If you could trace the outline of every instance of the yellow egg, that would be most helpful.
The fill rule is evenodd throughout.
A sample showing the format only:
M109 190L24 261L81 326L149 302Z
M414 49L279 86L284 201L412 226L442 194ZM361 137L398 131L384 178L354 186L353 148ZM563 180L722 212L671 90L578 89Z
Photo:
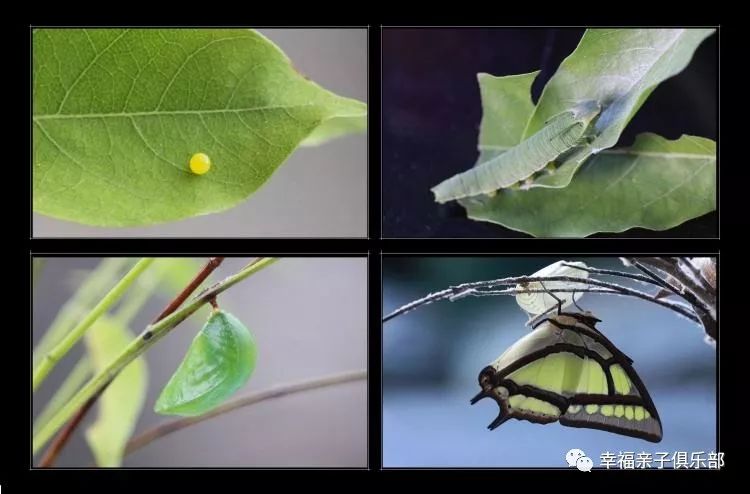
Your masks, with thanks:
M202 175L209 171L211 166L211 161L207 154L201 153L195 153L191 158L189 163L190 169L193 173L198 175Z

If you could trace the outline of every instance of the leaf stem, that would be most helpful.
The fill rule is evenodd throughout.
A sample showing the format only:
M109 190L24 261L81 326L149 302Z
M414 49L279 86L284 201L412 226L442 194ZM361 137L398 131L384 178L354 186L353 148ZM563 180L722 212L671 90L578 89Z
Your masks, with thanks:
M247 406L297 393L359 380L366 379L368 371L360 370L311 379L295 383L282 385L234 399L201 416L182 418L160 424L146 431L131 439L126 448L125 455L130 454L165 436L193 425Z
M125 292L128 288L149 266L153 262L154 258L144 258L139 261L101 300L56 346L51 349L39 363L34 371L32 386L34 392L56 365L85 333L97 319L111 307Z
M193 299L184 306L158 322L147 326L136 339L132 341L120 355L81 389L32 439L32 450L35 454L87 401L99 392L129 364L172 330L176 326L198 310L212 298L257 272L277 261L277 258L259 258L257 261L230 276Z
M69 400L73 395L92 375L92 366L88 356L84 355L74 367L37 417L33 425L33 432L35 433L55 414L57 410Z

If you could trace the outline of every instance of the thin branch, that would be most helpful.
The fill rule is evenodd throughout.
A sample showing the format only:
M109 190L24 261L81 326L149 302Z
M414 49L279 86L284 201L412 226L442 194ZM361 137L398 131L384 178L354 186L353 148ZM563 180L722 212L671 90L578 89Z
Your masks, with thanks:
M687 301L696 308L696 312L705 311L712 319L716 320L715 301L715 294L713 288L705 288L696 283L694 277L686 273L680 266L684 261L679 258L644 257L642 258L627 258L631 263L638 261L650 265L659 269L670 276L682 285L683 289L679 290L680 295Z
M80 320L100 298L102 293L116 281L121 270L132 261L127 258L104 258L89 274L70 299L63 304L52 322L42 336L33 351L33 366L35 369L41 360Z
M551 276L545 277L521 276L485 281L465 283L432 293L420 299L416 300L397 309L384 317L382 322L386 322L400 315L404 314L421 306L445 299L457 299L478 288L490 288L498 286L525 284L537 282L560 281L572 282L585 286L574 289L562 289L554 288L550 290L539 290L520 288L504 291L496 294L509 295L523 293L573 292L594 292L587 285L593 285L609 289L619 294L631 296L647 300L675 311L699 323L697 316L681 305L673 302L655 299L653 295L617 284L594 279L568 276Z
M681 296L679 288L670 283L668 279L665 279L659 276L648 268L646 266L636 259L632 259L631 262L633 266L640 270L657 282L658 282L662 289L669 291L676 295Z
M110 381L81 407L73 418L68 423L51 444L43 457L40 461L39 467L46 468L53 466L56 459L70 439L77 428L98 399L104 392L112 381ZM215 257L210 259L191 281L165 308L154 320L152 324L156 323L163 319L175 311L225 259L224 257Z
M272 399L278 398L292 394L345 383L367 378L367 372L363 370L333 375L279 386L232 400L201 416L183 418L160 424L131 439L126 448L125 455L132 453L159 439L172 433L196 424L241 408Z
M716 303L715 289L708 282L699 268L695 266L691 259L678 259L678 265L684 272L685 268L691 272L693 276L687 276L688 283L686 286L703 302L709 307L710 312ZM715 317L714 313L711 314Z
M691 272L695 279L699 280L701 289L705 290L708 285L700 270L688 259L678 258L678 266L686 268Z
M35 434L54 415L59 408L65 404L86 381L90 378L93 373L91 361L87 355L83 355L76 364L65 379L45 405L44 409L39 413L34 421L32 430Z
M484 296L515 295L525 293L590 293L609 294L635 297L652 302L672 310L697 323L701 321L692 310L690 306L673 302L655 299L653 295L624 287L625 291L609 288L599 288L581 287L579 288L555 288L546 290L544 289L517 289L495 290L483 290L473 289L465 293L466 296Z
M60 433L51 444L40 460L39 465L40 468L48 468L52 466L61 452L72 436L77 427L82 421L88 411L93 405L99 396L103 393L107 386L104 386L93 395L78 411L65 428Z
M213 257L206 264L197 274L194 278L163 310L153 321L152 324L155 324L171 314L179 308L187 299L205 280L217 268L221 265L225 258L223 257ZM256 259L251 265L260 259Z
M582 267L574 264L562 263L563 266L569 267L588 272L592 274L596 274L628 278L642 282L662 287L660 280L654 280L649 277L637 274L622 271L587 267Z
M275 262L276 258L259 258L239 272L227 278L214 288L203 295L195 298L187 305L149 326L106 368L88 382L50 421L39 433L34 436L32 449L35 453L56 431L72 417L78 407L85 407L89 399L102 392L115 377L131 362L158 341L181 322L207 303L209 298L214 297L243 280L254 273ZM192 287L193 291L201 284L194 282L202 275L200 274L175 298L180 298L184 301L190 294L187 289ZM213 258L203 269L209 269L213 271L221 262L216 263ZM201 281L205 279L208 275L204 275ZM173 310L180 306L176 304Z
M102 314L106 312L125 292L130 286L149 266L153 262L154 258L145 258L140 260L133 267L99 302L68 334L44 356L34 370L32 384L32 391L36 390L57 364Z

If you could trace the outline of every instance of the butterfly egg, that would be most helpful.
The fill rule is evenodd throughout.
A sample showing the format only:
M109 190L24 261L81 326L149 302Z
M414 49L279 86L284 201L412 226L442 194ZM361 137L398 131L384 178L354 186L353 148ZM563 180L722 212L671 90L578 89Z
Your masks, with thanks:
M189 165L191 172L197 175L202 175L206 173L210 170L211 166L211 161L208 155L201 153L196 153L190 158Z
M545 170L549 173L554 173L557 169L558 166L556 162L554 160L546 165Z

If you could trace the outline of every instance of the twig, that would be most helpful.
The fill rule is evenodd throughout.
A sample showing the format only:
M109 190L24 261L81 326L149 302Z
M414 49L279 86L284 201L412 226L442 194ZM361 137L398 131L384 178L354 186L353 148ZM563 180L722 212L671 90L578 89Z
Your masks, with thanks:
M631 262L635 267L645 273L654 280L659 283L662 288L676 295L681 296L679 288L670 283L668 279L664 279L660 277L636 259L632 259Z
M36 390L60 360L76 343L102 314L106 312L125 292L128 288L147 268L153 262L154 258L144 258L139 261L100 301L68 334L44 356L34 370L32 385L32 390Z
M592 274L597 274L610 276L623 277L658 286L664 286L658 281L646 276L622 271L578 266L573 264L563 263L561 265L568 267L588 272Z
M685 268L691 272L693 276L686 276L687 283L686 285L690 291L694 293L698 298L708 306L708 309L715 318L715 315L712 311L715 306L716 298L714 289L707 281L698 267L696 267L690 259L678 259L678 267L684 272Z
M46 404L43 410L39 413L34 422L33 427L33 433L37 433L40 428L55 414L57 410L67 402L93 374L92 365L88 355L83 355L71 371Z
M399 308L384 317L382 322L386 322L400 315L404 314L421 306L451 297L455 298L463 296L465 292L479 288L490 288L495 286L514 285L537 282L560 281L574 282L578 285L592 285L610 289L617 293L644 299L671 309L699 323L695 315L679 304L672 302L655 299L653 295L613 283L593 279L568 276L550 276L546 277L520 276L492 280L466 283L433 293L414 301ZM513 291L503 291L497 294L510 295L520 293L535 293L540 292L547 293L547 290L522 289L517 288ZM574 289L562 289L554 288L548 291L557 292L573 291L580 292L594 292L590 287L581 287Z
M119 278L118 274L131 260L127 258L105 258L94 268L69 300L63 304L52 322L42 336L33 351L33 367L36 368L43 356L47 354L80 320L100 298L102 293L112 284L115 279Z
M181 306L184 302L205 280L213 271L221 265L225 258L223 257L215 257L210 259L194 278L163 310L153 321L152 324L155 324L171 314Z
M696 283L694 276L687 274L683 269L683 264L689 264L679 258L642 257L644 258L629 258L657 268L676 279L686 289L680 291L681 296L685 297L688 301L710 313L714 312L711 307L715 305L715 295L713 289L709 287L704 287ZM689 299L691 293L694 296L696 303Z
M657 268L677 281L683 287L679 291L680 296L692 305L707 335L716 341L718 337L718 331L715 290L711 286L701 287L703 278L700 278L701 284L696 283L693 273L686 273L682 264L693 264L678 258L646 257L640 258L626 258L630 263L641 262Z
M55 439L48 449L40 463L39 467L51 467L59 454L72 436L73 433L88 412L99 397L114 379L114 377L106 383L81 407L73 418ZM222 257L216 257L210 259L191 281L165 308L153 321L152 325L157 323L173 313L225 259Z
M617 295L630 296L646 300L670 309L699 324L700 320L691 309L690 306L673 302L669 302L654 298L654 296L646 293L624 287L625 291L608 288L596 288L583 287L579 288L566 288L538 289L517 289L495 290L481 290L473 289L465 294L471 296L482 296L515 295L525 293L588 293L611 294Z
M93 405L99 396L103 393L107 386L104 386L93 395L78 411L65 428L60 433L51 444L39 462L39 468L48 468L52 466L62 450L70 439L77 427L82 421L88 411Z
M276 258L263 258L251 267L240 271L226 278L215 288L198 297L194 298L184 306L156 324L148 326L121 352L119 356L97 375L88 382L32 439L32 453L36 453L52 436L60 427L68 421L83 404L111 379L115 377L135 359L166 335L175 327L207 303L209 298L217 295L230 288L255 273L275 262Z
M156 440L172 433L193 425L244 407L268 400L282 397L291 394L358 380L366 379L367 371L355 371L313 379L291 384L282 385L232 400L203 415L196 417L190 417L178 419L158 425L145 431L129 441L125 451L125 456L142 448Z

